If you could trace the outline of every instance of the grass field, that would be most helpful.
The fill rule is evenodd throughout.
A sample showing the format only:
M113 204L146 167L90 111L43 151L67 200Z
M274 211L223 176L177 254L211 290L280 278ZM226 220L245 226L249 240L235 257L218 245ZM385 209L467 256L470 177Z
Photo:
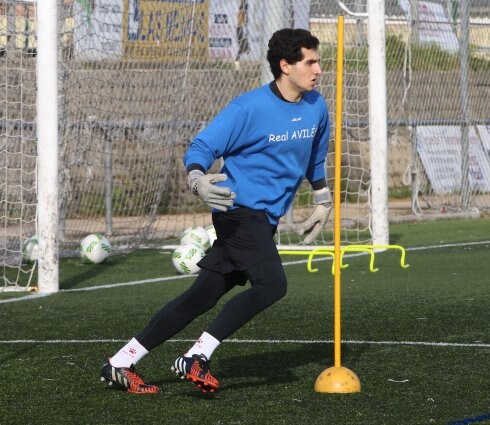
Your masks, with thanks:
M50 296L26 300L18 295L0 294L0 374L2 381L0 392L0 424L224 424L235 425L318 424L357 425L490 424L490 219L391 225L391 242L407 248L408 269L401 269L399 252L391 251L376 254L377 273L369 272L369 257L361 255L346 258L349 267L342 271L342 364L355 372L361 381L361 393L335 394L315 393L313 386L318 375L333 364L333 280L330 273L331 259L322 259L314 264L321 272L307 273L304 257L283 257L289 281L289 295L246 325L216 351L212 363L213 373L220 379L221 390L213 395L200 394L188 382L176 380L169 369L174 359L187 349L214 316L216 310L204 315L171 340L156 349L139 363L139 370L149 382L162 386L161 394L140 396L110 389L98 379L103 361L144 326L153 313L189 285L193 278L175 275L169 255L155 250L148 250L112 257L102 265L84 265L77 259L63 260L61 266L61 292Z

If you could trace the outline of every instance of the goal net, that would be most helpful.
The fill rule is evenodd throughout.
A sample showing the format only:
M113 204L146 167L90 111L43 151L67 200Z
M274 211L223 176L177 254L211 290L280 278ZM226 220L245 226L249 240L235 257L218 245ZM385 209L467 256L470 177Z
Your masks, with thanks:
M5 2L0 5L0 226L0 264L2 268L1 274L0 289L13 291L31 287L36 262L25 262L24 258L35 259L37 255L35 240L30 239L36 235L36 213L37 209L36 186L36 160L37 156L36 137L36 60L32 54L35 48L35 8L33 3L15 2Z
M62 125L61 134L61 215L62 247L64 251L76 251L80 239L88 233L102 232L120 249L151 243L169 246L177 245L183 230L192 225L208 225L211 221L210 211L189 192L182 157L190 141L211 119L237 95L272 80L265 56L269 37L275 29L290 26L308 28L322 41L321 53L323 74L318 88L327 99L333 124L335 118L334 103L338 7L324 9L322 1L273 1L266 4L257 0L156 2L143 0L120 2L97 0L94 4L74 3L65 9L62 55L61 96ZM351 19L347 27L347 45L346 70L343 193L343 241L347 243L366 243L370 240L369 223L369 170L366 161L368 134L367 86L368 82L366 20ZM301 244L297 227L311 212L311 190L306 182L300 189L293 208L280 224L277 243L281 245ZM332 232L328 230L316 243L322 245L331 244ZM333 187L333 158L328 157L329 184ZM367 6L358 1L349 5L364 13Z
M371 167L372 142L387 136L372 134L370 115L379 108L369 105L370 65L368 61L369 20L366 16L370 0L329 1L311 0L166 0L58 0L58 90L59 200L58 241L60 256L78 256L79 242L90 233L103 233L118 253L146 245L170 248L178 244L183 230L193 225L205 226L211 223L210 212L189 192L182 157L187 147L198 132L236 96L272 80L265 57L268 39L274 30L283 27L307 27L320 39L322 74L318 90L325 96L334 125L338 14L346 15L342 131L341 209L343 245L372 243L373 213L373 173L380 167ZM388 131L387 183L390 195L389 214L426 214L445 206L449 213L467 207L488 205L488 189L469 185L469 190L462 192L459 178L442 200L432 175L434 164L454 152L454 144L441 144L442 154L432 153L424 158L419 147L428 131L438 141L437 128L425 129L422 125L441 124L458 143L461 134L476 135L480 144L489 125L488 102L476 102L478 88L489 84L488 49L489 32L488 5L470 6L470 34L469 106L466 121L479 126L462 130L461 119L446 122L447 101L441 101L460 73L461 44L450 56L453 68L448 72L440 58L447 53L435 43L422 44L424 26L430 17L410 11L403 0L386 0ZM39 150L36 135L36 89L44 83L36 80L36 2L13 0L0 6L0 104L1 230L0 243L4 290L31 288L37 250L31 237L36 237L37 188L44 183L35 177ZM281 247L302 245L297 229L312 211L312 193L307 183L302 185L291 210L281 221L276 240ZM419 7L443 8L459 41L463 32L457 16L449 14L447 1L418 1ZM334 127L326 166L329 184L333 188ZM333 245L332 216L325 232L315 241L316 246ZM414 22L421 22L417 40L413 37ZM444 127L450 124L459 128L462 133ZM423 81L441 82L427 85Z
M393 29L387 39L387 55L394 59L387 63L389 72L394 78L403 73L403 82L399 89L399 100L398 125L402 124L407 130L411 146L411 153L405 181L411 187L412 211L417 216L448 218L459 216L475 216L490 209L490 106L487 87L490 81L490 3L481 0L444 2L438 1L415 1L399 0L403 13L400 20L393 17L386 24ZM405 46L404 55L398 61L393 53L398 46Z

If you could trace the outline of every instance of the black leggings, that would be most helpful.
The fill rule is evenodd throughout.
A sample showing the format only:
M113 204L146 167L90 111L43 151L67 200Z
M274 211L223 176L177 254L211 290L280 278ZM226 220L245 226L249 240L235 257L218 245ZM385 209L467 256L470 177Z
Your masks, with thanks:
M196 318L214 307L220 298L237 285L243 285L249 279L251 286L233 297L227 302L206 331L221 342L245 324L256 315L283 297L287 290L287 280L281 262L277 260L266 260L250 267L242 272L236 271L226 275L211 270L202 270L191 287L156 313L148 324L135 338L149 351L170 338L184 328Z

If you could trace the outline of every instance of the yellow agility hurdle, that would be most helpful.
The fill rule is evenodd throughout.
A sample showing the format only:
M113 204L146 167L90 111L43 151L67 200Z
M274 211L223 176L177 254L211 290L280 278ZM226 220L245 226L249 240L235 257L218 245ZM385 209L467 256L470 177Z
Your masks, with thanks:
M406 263L406 253L405 248L399 245L380 245L360 244L358 245L350 245L340 248L340 268L346 268L350 266L344 262L344 256L346 252L364 252L370 255L370 259L369 268L370 272L376 272L380 269L374 266L375 258L375 253L378 251L384 251L390 249L396 249L401 252L400 261L400 266L407 269L410 265ZM319 269L313 267L312 263L315 256L331 256L334 261L335 255L334 247L320 247L306 250L279 250L279 255L303 255L308 256L307 263L307 272L314 273L319 271ZM335 265L333 260L332 265L332 276L335 272Z
M400 266L403 268L408 268L410 264L406 264L405 260L406 256L406 252L405 248L399 245L388 244L386 245L370 245L366 244L368 245L354 245L356 246L368 248L373 250L374 251L378 250L383 251L389 249L395 249L400 250L401 254L400 259ZM377 271L378 269L374 270L371 271Z

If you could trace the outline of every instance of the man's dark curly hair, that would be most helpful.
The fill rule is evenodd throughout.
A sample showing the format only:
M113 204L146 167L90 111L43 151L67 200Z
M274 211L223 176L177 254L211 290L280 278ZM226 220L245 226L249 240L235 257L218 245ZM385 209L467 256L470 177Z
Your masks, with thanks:
M271 71L275 79L279 78L281 74L280 62L283 58L285 60L290 64L294 64L304 58L300 48L313 49L317 49L319 45L319 40L308 31L303 29L296 29L286 28L277 31L273 34L268 44L267 60L269 61Z

